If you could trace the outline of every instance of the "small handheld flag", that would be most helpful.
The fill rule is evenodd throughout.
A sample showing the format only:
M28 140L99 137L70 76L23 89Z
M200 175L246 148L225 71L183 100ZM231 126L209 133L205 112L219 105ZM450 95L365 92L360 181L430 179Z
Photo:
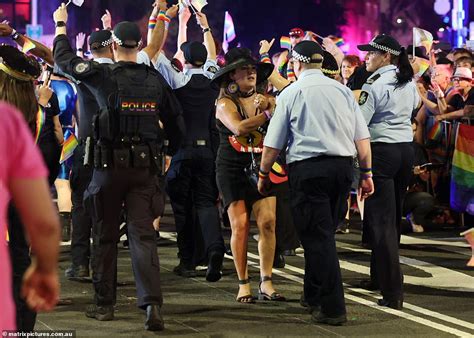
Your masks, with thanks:
M420 28L413 27L413 55L415 55L414 51L415 47L419 46L423 46L426 50L426 54L429 55L433 41L433 35L429 32Z
M280 46L282 49L286 49L290 50L291 49L291 45L290 38L286 36L282 36L280 39Z
M236 37L236 35L233 20L229 12L227 10L225 13L224 30L222 47L225 53L227 53L229 45L229 42L233 41Z
M74 4L79 7L81 7L83 5L84 1L85 0L69 0L66 5L66 7L72 2Z
M60 158L60 165L72 156L75 149L78 145L78 142L74 134L70 130L66 130L64 137L65 141L64 141Z
M35 48L36 48L36 45L29 39L25 37L24 38L25 41L21 51L24 53L26 53Z

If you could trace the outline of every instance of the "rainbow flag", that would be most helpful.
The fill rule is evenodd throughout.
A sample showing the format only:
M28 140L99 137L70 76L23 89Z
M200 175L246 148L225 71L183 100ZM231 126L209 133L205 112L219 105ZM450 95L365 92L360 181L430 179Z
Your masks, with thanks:
M36 48L36 46L31 40L26 37L24 37L25 41L24 44L22 48L22 52L25 53L26 53L35 48Z
M65 141L64 141L60 158L60 165L72 156L75 149L78 145L78 142L73 132L72 133L69 129L65 131L64 137Z
M38 104L38 109L36 121L36 125L35 142L37 144L43 127L45 122L45 117L46 115L44 109L39 105Z
M435 121L428 134L428 139L431 140L439 140L442 134L442 129L441 124L439 121Z
M290 38L286 36L282 36L280 39L280 46L282 49L286 49L290 50L291 49L291 45Z
M417 64L419 68L417 73L414 75L418 78L420 77L429 69L430 65L430 61L423 58L417 57L415 57L415 64Z
M459 212L467 212L470 214L474 215L474 126L471 126L460 124L458 129L452 165L450 204L452 209Z
M334 41L336 45L336 46L340 47L340 46L344 45L345 42L344 42L343 38L337 38L335 39L334 40Z

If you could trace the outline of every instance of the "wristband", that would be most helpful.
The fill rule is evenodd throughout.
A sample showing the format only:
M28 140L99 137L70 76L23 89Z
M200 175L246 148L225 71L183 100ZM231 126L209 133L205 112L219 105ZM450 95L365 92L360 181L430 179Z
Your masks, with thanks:
M372 168L361 168L363 167L359 168L360 172L364 173L368 172L372 172Z
M263 171L260 167L258 173L259 178L265 178L269 176L269 172L267 172Z
M160 12L159 17L158 15L157 20L160 20L166 22L164 23L168 22L168 24L171 20L172 19L163 12Z
M77 48L78 53L79 52L83 52L83 48Z
M157 18L155 17L150 17L149 21L148 22L148 29L152 29L152 31L155 27L157 22Z
M208 32L211 32L211 30L208 26L206 29L205 27L202 31L203 35L204 34Z
M262 53L260 56L260 61L264 63L271 63L271 60L268 52L266 53Z
M360 177L362 178L360 179L365 179L372 178L373 176L373 174L371 173L361 173Z
M66 25L67 24L63 21L58 21L55 23L55 27L65 27Z
M21 33L19 33L14 29L12 29L12 32L10 36L12 40L17 40L19 38L20 34Z

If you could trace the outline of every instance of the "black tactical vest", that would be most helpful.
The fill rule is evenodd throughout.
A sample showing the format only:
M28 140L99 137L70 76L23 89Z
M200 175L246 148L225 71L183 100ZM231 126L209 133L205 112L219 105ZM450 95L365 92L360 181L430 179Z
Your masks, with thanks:
M161 88L161 84L155 71L147 66L139 64L115 64L110 66L112 70L112 74L111 81L117 82L117 92L109 95L107 108L100 111L97 122L98 126L95 127L97 141L110 144L114 146L121 146L129 144L161 143L161 139L162 131L158 123L159 119L158 98Z

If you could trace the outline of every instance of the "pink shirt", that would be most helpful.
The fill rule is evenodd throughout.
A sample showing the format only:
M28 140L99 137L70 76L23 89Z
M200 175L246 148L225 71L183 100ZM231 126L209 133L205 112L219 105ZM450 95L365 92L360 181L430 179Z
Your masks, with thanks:
M21 179L40 178L47 177L47 171L40 153L35 146L32 135L20 113L13 107L0 101L0 310L0 332L3 330L12 330L16 329L15 318L15 308L12 295L10 256L5 238L7 227L7 221L6 216L8 203L10 199L9 187L12 179Z

